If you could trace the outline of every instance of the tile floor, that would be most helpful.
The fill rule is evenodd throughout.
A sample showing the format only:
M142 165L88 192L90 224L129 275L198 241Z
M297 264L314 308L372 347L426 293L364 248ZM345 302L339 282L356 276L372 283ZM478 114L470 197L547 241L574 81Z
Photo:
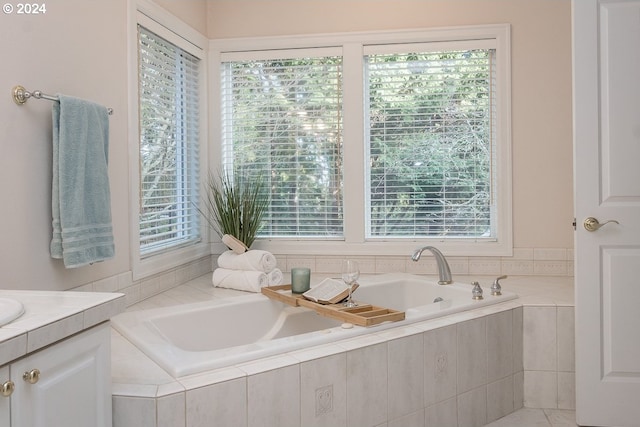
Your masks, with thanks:
M575 412L570 410L548 409L537 409L523 408L515 412L489 424L484 427L572 427L577 426L575 419Z

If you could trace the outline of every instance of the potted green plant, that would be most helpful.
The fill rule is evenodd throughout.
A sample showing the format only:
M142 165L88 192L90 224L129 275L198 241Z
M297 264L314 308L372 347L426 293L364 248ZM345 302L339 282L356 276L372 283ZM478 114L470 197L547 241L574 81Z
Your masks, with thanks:
M206 197L203 215L209 224L220 237L226 234L231 235L245 244L249 249L252 245L261 226L264 215L268 207L269 199L264 182L261 176L254 178L243 178L237 173L231 176L227 173L221 173L216 176L210 172L206 186Z

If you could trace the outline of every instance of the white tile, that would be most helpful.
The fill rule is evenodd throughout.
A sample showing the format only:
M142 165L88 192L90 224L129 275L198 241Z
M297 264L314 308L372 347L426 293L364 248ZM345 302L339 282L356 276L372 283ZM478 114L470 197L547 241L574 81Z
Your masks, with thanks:
M187 266L184 266L176 268L175 273L176 274L175 279L177 285L181 285L188 282L190 279L190 268Z
M433 258L423 257L417 262L413 261L409 256L405 261L405 272L413 274L420 274L437 275L438 273L437 263Z
M459 394L457 398L458 412L458 427L480 427L487 424L487 392L486 386L481 386L465 393Z
M125 311L125 298L123 297L99 305L91 308L84 311L83 320L84 328L88 328L108 320L115 315Z
M114 292L118 290L118 276L112 276L93 282L93 290L96 292Z
M465 275L469 274L469 263L468 258L458 257L449 257L447 259L452 275Z
M347 400L348 404L347 423L348 427L371 426L387 421L387 343L374 345L347 352Z
M185 393L182 393L165 396L157 399L157 427L186 427Z
M486 326L486 317L481 318L462 322L457 325L457 374L458 378L457 383L457 393L460 394L487 383L487 355Z
M557 367L557 341L556 318L556 307L535 307L525 306L523 310L523 364L526 371L544 370L549 371L556 371Z
M558 408L561 409L576 410L576 405L575 401L576 397L575 382L575 373L571 372L558 372Z
M563 276L567 274L567 261L553 261L535 260L534 263L534 269L533 274L546 276L550 276L561 275Z
M523 363L523 307L513 308L513 331L512 329L513 337L513 372L520 372L524 370Z
M514 402L514 409L521 409L524 405L524 371L519 371L514 374L513 377Z
M143 300L150 297L160 293L160 289L159 282L157 278L150 278L140 282L140 298Z
M139 302L140 300L140 284L135 284L125 288L120 289L119 291L125 294L126 306L129 307Z
M27 337L27 352L31 352L53 343L81 331L83 329L84 321L83 313L78 313L34 330L28 332Z
M557 408L557 372L535 371L524 371L524 406L528 408Z
M412 325L405 326L400 326L378 332L375 334L379 337L387 341L418 335L420 335L422 331Z
M130 397L114 396L112 400L113 408L113 427L156 427L156 404L155 399L147 398Z
M511 275L529 275L533 274L534 268L533 261L519 260L502 260L502 274Z
M268 371L291 366L298 366L298 361L289 355L284 354L264 358L236 365L236 367L243 371L248 375L253 375Z
M288 256L287 259L287 263L285 271L290 272L292 268L297 267L301 267L310 268L312 273L315 272L315 258L311 257L300 257Z
M511 375L513 371L513 312L510 310L486 316L486 321L487 325L486 329L488 366L487 381L492 382Z
M575 332L574 307L557 307L557 314L558 366L558 371L571 372L575 372Z
M457 414L457 398L452 398L430 406L425 409L425 427L458 427Z
M555 261L560 260L565 261L567 258L567 250L564 248L534 248L533 254L534 260L551 260Z
M300 364L301 425L307 427L333 426L338 427L342 426L346 427L347 406L346 391L346 354L343 353L305 362Z
M186 391L186 413L187 427L210 426L247 427L247 383L244 378ZM270 395L280 395L275 390L264 390Z
M425 397L424 406L426 407L455 396L456 392L457 364L457 330L456 325L452 325L423 333L424 335L424 377Z
M26 330L23 334L19 331L14 331L0 328L0 366L6 363L8 363L26 354L27 350L27 335Z
M321 273L340 274L341 270L342 257L317 256L315 261L315 265L316 269L313 273Z
M268 426L291 427L298 427L300 423L300 372L299 365L295 365L261 373L249 376L247 381L248 421L248 427Z
M542 409L536 409L524 408L502 418L487 425L486 427L551 427Z
M389 256L385 257L375 257L375 265L376 273L390 273L405 272L406 257L392 257Z
M415 412L424 407L424 350L423 333L410 336L388 342L388 419L395 419Z
M545 409L544 412L552 427L564 427L577 426L576 421L575 415L575 411L568 410L552 409Z
M514 248L512 257L508 258L504 258L502 259L523 260L533 260L534 258L534 249L532 248Z
M246 378L247 373L236 367L226 367L179 378L179 381L187 391L188 390L199 388L214 384L220 383L233 380Z
M305 348L287 353L287 355L295 359L300 362L304 362L311 361L329 356L336 355L336 354L345 353L345 349L336 345L332 344L324 344L321 345Z
M494 421L514 411L514 393L513 388L514 384L512 375L494 382L487 384L487 421L490 422Z
M425 427L425 412L422 408L421 410L415 412L394 420L389 421L387 424L388 427Z
M500 259L494 258L471 258L469 261L469 274L474 275L501 275L501 263Z
M120 290L123 289L132 285L133 281L132 276L132 271L128 271L117 275L118 283L118 288L116 289Z

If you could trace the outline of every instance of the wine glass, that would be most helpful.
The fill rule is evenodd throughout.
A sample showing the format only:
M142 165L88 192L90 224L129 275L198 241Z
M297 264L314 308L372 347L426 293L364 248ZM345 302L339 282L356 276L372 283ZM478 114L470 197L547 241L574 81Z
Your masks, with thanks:
M357 261L351 260L343 260L342 265L342 279L349 288L349 293L347 301L344 304L344 306L349 307L354 307L358 305L352 300L352 293L353 285L359 277L360 272Z

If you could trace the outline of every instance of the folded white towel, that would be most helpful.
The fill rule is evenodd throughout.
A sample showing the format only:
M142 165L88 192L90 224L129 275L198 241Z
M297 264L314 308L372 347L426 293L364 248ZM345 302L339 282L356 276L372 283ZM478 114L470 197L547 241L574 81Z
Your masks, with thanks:
M267 273L268 275L269 282L269 286L279 285L283 283L284 276L282 272L279 268L274 268L271 272Z
M233 270L221 268L218 268L213 271L212 280L213 286L233 289L252 292L260 292L262 287L269 285L269 280L266 273L259 271L255 271Z
M221 254L218 258L218 267L227 269L238 270L253 270L268 273L272 271L276 267L277 263L275 256L269 252L262 250L250 250L241 254L234 253L233 251L229 250Z

